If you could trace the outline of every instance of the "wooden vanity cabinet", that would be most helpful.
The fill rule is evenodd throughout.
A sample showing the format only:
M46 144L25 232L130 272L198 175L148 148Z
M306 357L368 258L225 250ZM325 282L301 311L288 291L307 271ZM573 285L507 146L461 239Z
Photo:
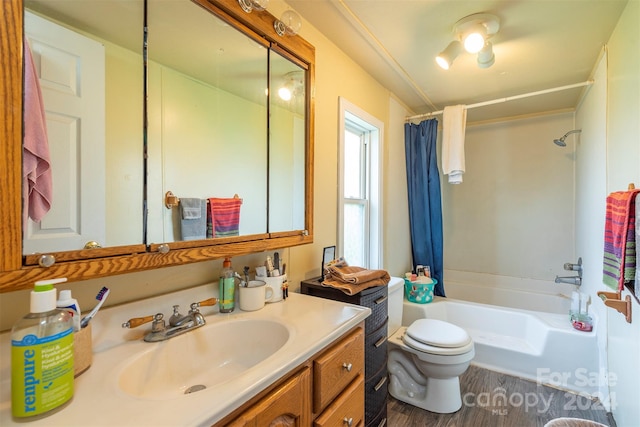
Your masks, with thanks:
M362 324L347 333L297 368L293 374L276 384L242 406L220 422L214 426L241 427L262 427L266 426L277 427L309 426L320 427L337 426L352 427L364 425L364 329Z
M251 407L244 413L226 426L233 427L245 426L257 427L265 426L292 427L305 427L310 425L310 395L311 389L310 385L311 377L309 368L305 367L300 371L292 376L288 380Z

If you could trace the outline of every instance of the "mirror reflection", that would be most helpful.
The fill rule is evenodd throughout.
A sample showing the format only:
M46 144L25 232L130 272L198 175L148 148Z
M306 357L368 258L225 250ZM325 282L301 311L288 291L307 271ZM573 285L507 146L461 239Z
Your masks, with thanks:
M150 183L148 242L164 242L267 233L267 106L268 50L266 45L252 39L195 4L186 2L151 2L149 6L149 122L148 135ZM164 205L164 197L169 190L180 200L178 206L168 209Z
M122 2L89 2L77 0L25 0L25 35L34 64L25 68L25 73L32 72L41 89L42 101L33 96L34 91L28 89L25 99L25 120L34 120L41 105L44 111L43 125L39 128L31 123L25 123L23 176L31 173L31 177L23 180L24 210L23 253L64 251L82 249L87 242L94 241L103 247L143 243L142 216L143 201L142 188L142 100L143 69L140 51L142 37L143 5L141 0ZM49 171L34 180L34 163L51 165ZM29 197L29 191L41 197Z
M270 95L269 185L269 232L275 232L304 229L305 189L305 127L307 96L306 91L306 70L278 52L270 50Z
M88 2L84 0L25 0L25 31L42 91L50 153L52 190L51 207L39 221L25 218L23 254L79 250L92 241L103 247L195 240L215 237L244 236L305 229L306 120L308 99L306 66L257 35L246 34L192 1L129 0L120 2ZM145 2L147 6L148 52L146 76L142 51ZM168 209L164 203L169 191L181 202ZM23 207L26 216L30 208L28 201Z

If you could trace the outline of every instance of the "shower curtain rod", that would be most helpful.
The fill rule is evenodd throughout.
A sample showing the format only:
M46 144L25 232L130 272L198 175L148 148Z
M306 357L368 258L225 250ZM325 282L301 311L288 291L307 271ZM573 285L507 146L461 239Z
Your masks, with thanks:
M595 80L588 80L584 82L562 86L518 95L486 101L464 106L467 110L469 109L486 106L529 97L571 89L579 87L592 85ZM424 117L430 117L436 115L442 114L444 110L440 110L432 112L408 117L407 116L406 121Z

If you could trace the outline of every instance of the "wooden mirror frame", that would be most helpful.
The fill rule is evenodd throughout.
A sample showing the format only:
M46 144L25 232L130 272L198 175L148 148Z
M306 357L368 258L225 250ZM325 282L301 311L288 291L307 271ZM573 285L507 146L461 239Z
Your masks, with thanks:
M22 0L3 0L0 5L0 95L0 172L0 261L0 293L31 288L36 280L65 276L70 282L216 259L236 256L313 243L313 177L315 48L299 36L278 36L273 27L276 18L266 11L250 13L243 12L236 0L192 0L197 4L244 32L257 34L267 40L271 46L290 55L292 60L304 63L308 68L308 77L306 82L307 98L305 177L305 230L205 240L161 244L124 246L55 253L56 261L51 267L40 267L36 262L41 255L22 256L22 125L23 53L22 49L24 13Z

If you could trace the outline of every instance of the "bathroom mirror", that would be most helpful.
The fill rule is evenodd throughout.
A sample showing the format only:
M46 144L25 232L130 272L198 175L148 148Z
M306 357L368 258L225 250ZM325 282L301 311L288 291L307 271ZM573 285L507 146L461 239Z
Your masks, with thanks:
M267 232L267 200L268 56L268 45L264 40L251 38L191 1L151 2L148 8L149 38L148 84L149 212L148 241L158 243L195 239L201 230L201 238L254 235ZM183 222L182 200L201 199L206 210L200 217ZM182 202L168 209L165 205L165 194L171 191ZM222 222L222 215L238 214L237 221ZM206 223L212 211L214 220L209 228Z
M313 92L315 48L299 36L278 36L274 28L275 18L266 11L248 14L242 11L236 0L189 0L171 2L135 0L96 2L81 0L6 0L1 3L0 26L2 36L0 69L7 82L3 87L4 102L0 104L4 125L0 128L6 144L0 145L0 168L7 172L1 176L0 209L4 219L0 232L0 293L30 288L34 281L52 277L67 277L70 282L284 248L313 242L313 156L314 110ZM268 101L266 78L254 103L266 108L261 131L249 141L267 163L256 167L260 176L250 189L232 190L246 204L249 198L262 201L252 214L258 214L257 229L238 236L190 241L165 241L164 215L174 211L163 206L165 188L158 171L146 168L155 161L164 168L171 159L162 156L162 146L150 146L145 154L144 117L148 116L154 132L169 122L153 122L161 107L149 105L149 112L145 115L143 89L147 87L141 56L145 5L155 3L187 3L200 11L210 24L229 28L246 36L244 42L261 61L273 54L274 65L283 60L283 71L273 71L272 78L302 69L304 84L304 111L280 109L284 116L274 111L274 117L286 117L282 122L297 122L294 129L279 128L269 122L269 110L277 108ZM104 219L75 226L82 232L92 232L92 224L98 223L106 239L89 237L96 242L84 249L85 235L70 246L56 245L57 232L41 233L51 240L53 246L29 247L22 234L33 236L22 226L22 118L14 112L23 110L23 21L32 20L25 12L30 8L34 15L63 27L71 27L77 33L95 42L89 51L103 51L104 109L104 148L98 150L97 160L83 163L83 155L68 164L73 177L63 177L77 185L68 197L89 188L98 188L84 197L103 209ZM43 47L49 48L49 35L32 36L36 46L36 66L41 68ZM242 158L231 158L226 164L235 164L234 172L225 176L225 184L231 184L242 177ZM78 127L70 120L53 131L77 143L73 133ZM269 161L282 153L288 153L293 161L288 170L274 161L272 168ZM67 202L61 222L76 221L77 208ZM206 192L206 196L176 191L178 197L229 197L231 193ZM153 220L161 227L157 238L145 239ZM56 66L46 69L53 82L63 83ZM211 71L220 87L226 70L220 67ZM69 92L80 86L69 81L53 88ZM205 56L215 44L212 39L196 53ZM277 180L295 182L297 186L281 190ZM277 141L273 135L282 135L299 146ZM160 70L161 57L155 52L153 70ZM150 75L148 84L162 83L156 75ZM270 216L270 206L277 205L281 211ZM126 105L118 106L114 100L127 97ZM213 85L202 76L197 84ZM198 176L205 172L190 169L188 173ZM69 155L78 155L77 150L66 147ZM241 108L237 116L245 116L248 108ZM279 191L270 192L270 181ZM185 167L180 167L174 174L184 173ZM124 74L129 69L138 70L133 74ZM77 170L91 174L83 177ZM172 45L174 51L184 47ZM67 71L75 68L66 63ZM253 188L262 188L260 195ZM304 115L304 127L299 121ZM304 137L299 138L302 126Z
M299 229L304 229L305 189L304 181L305 173L305 131L307 98L306 93L307 71L303 64L290 57L285 52L272 48L270 52L270 77L269 86L271 94L270 98L269 137L269 174L268 187L269 209L269 232L278 232Z
M92 2L72 0L25 0L24 29L34 62L34 70L39 78L45 112L53 188L50 198L51 207L41 221L26 220L23 235L23 254L81 250L89 241L103 247L143 244L143 96L143 66L141 55L143 12L143 0L120 2ZM36 145L44 139L30 133L24 139L24 145ZM27 120L35 115L34 110L24 113ZM22 211L28 211L28 201ZM37 105L36 100L26 105Z

